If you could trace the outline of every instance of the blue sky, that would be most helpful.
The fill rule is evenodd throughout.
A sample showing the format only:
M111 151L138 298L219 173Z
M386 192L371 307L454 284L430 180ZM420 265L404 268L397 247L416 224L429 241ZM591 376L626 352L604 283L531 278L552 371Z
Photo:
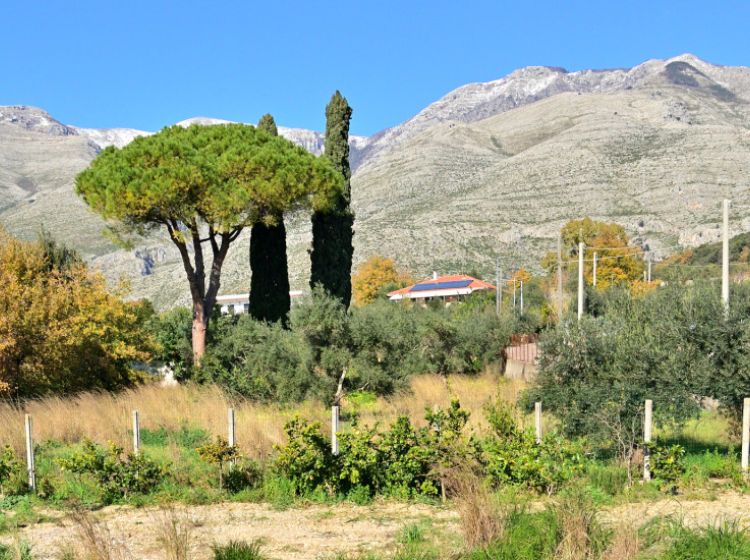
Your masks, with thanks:
M628 67L649 59L691 52L711 62L729 65L750 65L750 2L588 2L392 1L364 2L282 1L256 2L62 1L1 0L0 5L0 104L26 104L40 106L65 123L91 127L122 126L152 130L192 116L207 116L252 122L270 111L281 125L319 129L324 128L324 107L333 91L340 88L355 110L351 132L367 135L401 122L452 89L468 82L494 80L520 67L534 64L564 67L568 69Z

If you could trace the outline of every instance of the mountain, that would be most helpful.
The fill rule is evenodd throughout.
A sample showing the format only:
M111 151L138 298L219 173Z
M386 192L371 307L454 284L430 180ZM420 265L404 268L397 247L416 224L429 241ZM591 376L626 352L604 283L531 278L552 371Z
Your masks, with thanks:
M633 237L659 256L719 238L720 200L727 197L739 202L750 194L750 68L713 65L688 54L665 60L651 60L630 69L566 71L557 67L525 67L495 81L464 85L441 98L404 123L368 138L351 137L353 203L356 213L355 258L358 262L375 253L393 257L418 275L472 269L490 272L497 257L505 270L522 264L533 268L543 253L554 247L556 233L567 220L587 216L623 223ZM135 294L153 297L160 306L186 301L187 292L176 253L163 237L146 238L133 252L117 249L100 233L104 225L72 192L73 178L105 145L122 145L144 132L128 129L82 129L60 123L39 109L0 106L0 223L19 234L32 237L42 222L56 235L78 247L111 278L130 277ZM300 213L287 218L291 287L306 287L310 238L309 217ZM247 240L244 236L225 264L224 292L248 290ZM309 130L279 127L279 133L318 155L322 150L323 134ZM732 233L750 230L750 211L741 204L732 204ZM229 121L198 117L177 124L221 124Z

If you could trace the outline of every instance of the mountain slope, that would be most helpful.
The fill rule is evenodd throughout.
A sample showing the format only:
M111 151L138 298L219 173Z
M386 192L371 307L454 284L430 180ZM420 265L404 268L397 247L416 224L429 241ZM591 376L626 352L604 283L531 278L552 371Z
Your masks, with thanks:
M740 202L750 194L750 72L749 68L714 66L688 54L664 61L652 60L630 69L570 72L550 67L526 67L496 81L459 87L402 124L369 138L352 137L353 202L356 213L355 260L362 261L374 252L394 257L417 275L471 269L490 272L499 256L504 268L535 265L542 254L553 247L556 233L565 220L587 216L621 222L636 239L658 255L718 239L721 198L728 197ZM77 246L112 278L129 277L135 294L152 297L160 307L186 301L187 291L176 252L162 236L145 240L133 251L116 250L100 233L104 224L73 195L73 179L105 144L120 145L145 132L126 129L92 130L63 125L39 109L0 106L0 222L21 235L32 236L42 222L58 237ZM310 223L306 214L287 217L291 287L305 289L309 267ZM245 235L227 258L222 292L248 291L248 240ZM281 134L316 154L322 151L324 137L320 132L280 127ZM740 203L732 209L732 233L750 230L750 211ZM177 124L220 124L226 121L199 116Z

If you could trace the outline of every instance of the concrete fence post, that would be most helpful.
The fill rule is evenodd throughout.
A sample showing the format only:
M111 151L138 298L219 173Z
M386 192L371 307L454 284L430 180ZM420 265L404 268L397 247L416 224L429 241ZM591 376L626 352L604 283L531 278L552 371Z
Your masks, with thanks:
M36 485L35 462L33 436L33 422L30 414L25 414L25 431L26 451L28 482L29 487L32 491L36 491Z
M644 466L643 479L647 482L651 480L650 449L650 445L652 438L652 425L653 405L653 401L648 398L645 402L644 427L644 455L643 462Z
M230 447L234 447L236 444L236 429L235 410L229 407L227 417L227 423L228 433L227 442ZM236 460L232 459L230 463L234 466L236 464Z
M536 439L536 443L540 444L542 440L542 402L535 402L535 417Z
M750 405L750 398L745 398L743 402L742 440L742 445L741 466L743 474L746 476L750 475Z
M331 411L331 450L333 455L339 455L339 448L337 436L338 431L339 427L339 406L332 406Z
M139 412L136 410L132 410L132 420L133 442L133 448L135 456L140 454L141 442L140 428L139 417Z

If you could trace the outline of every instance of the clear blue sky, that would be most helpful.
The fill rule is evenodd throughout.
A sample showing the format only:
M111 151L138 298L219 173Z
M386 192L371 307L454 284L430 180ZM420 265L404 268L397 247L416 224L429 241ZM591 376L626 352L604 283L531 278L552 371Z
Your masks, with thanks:
M452 89L468 82L494 80L517 68L534 64L564 67L568 69L628 67L650 58L665 58L689 51L711 62L729 65L750 65L750 2L512 1L371 1L326 2L322 1L211 2L3 0L0 4L0 104L27 104L40 106L65 123L91 127L125 126L150 130L196 115L255 122L262 113L271 112L280 125L323 129L325 105L333 91L340 88L355 109L351 132L367 135L401 122Z

